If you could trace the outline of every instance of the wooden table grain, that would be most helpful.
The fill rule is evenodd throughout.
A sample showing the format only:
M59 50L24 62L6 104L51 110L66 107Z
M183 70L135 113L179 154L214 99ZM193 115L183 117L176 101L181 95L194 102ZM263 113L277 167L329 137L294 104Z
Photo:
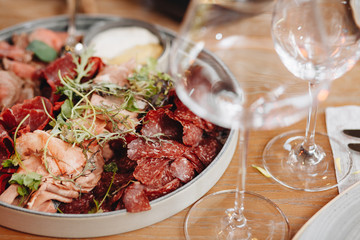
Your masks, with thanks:
M273 180L265 177L252 167L252 163L261 166L261 157L263 149L268 141L273 137L289 129L305 129L305 120L288 127L269 131L252 131L250 135L250 144L246 186L247 190L260 194L272 200L281 208L288 218L290 223L292 236L318 211L333 198L339 194L335 188L324 192L312 193L291 190L281 186ZM109 14L123 17L139 19L163 26L175 31L179 30L179 23L169 16L157 11L148 1L140 0L111 0L91 1L83 0L83 2L95 2L95 5L83 9L86 13L95 14ZM0 29L28 21L51 16L66 14L66 0L0 0ZM360 73L360 67L358 63L353 69L340 79L334 81L329 98L320 105L317 127L318 131L326 132L324 109L328 106L338 106L352 104L360 105L358 77ZM154 239L158 240L177 239L184 239L183 228L184 219L189 209L187 208L173 216L156 224L132 232L100 238L111 240L117 239L132 240ZM218 182L209 192L210 193L220 190L234 189L237 170L237 160L240 152L237 150L226 172ZM24 239L33 240L50 238L23 233L2 227L0 227L0 239Z

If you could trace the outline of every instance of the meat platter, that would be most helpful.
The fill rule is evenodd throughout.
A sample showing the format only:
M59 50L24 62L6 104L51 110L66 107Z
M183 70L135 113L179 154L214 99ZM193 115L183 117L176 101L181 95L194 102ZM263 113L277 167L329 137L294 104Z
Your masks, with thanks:
M120 140L130 143L126 147L127 152L125 166L134 165L132 172L120 173L126 184L109 197L108 193L113 183L121 181L114 177L117 170L109 170L108 174L102 172L101 179L108 177L110 186L102 189L99 183L90 188L88 183L82 186L83 199L91 198L91 211L85 208L86 213L73 211L80 208L67 198L79 198L79 193L72 191L71 197L66 194L56 193L65 190L57 185L42 180L40 188L58 197L50 199L61 203L56 207L52 201L40 202L33 195L23 207L19 206L19 200L13 199L8 201L8 196L12 195L11 186L6 189L8 193L0 195L0 225L27 233L56 237L96 237L117 234L142 228L163 220L173 215L187 207L204 195L219 179L226 169L231 160L236 147L236 132L214 127L211 123L196 118L196 122L201 123L209 136L213 137L217 130L221 131L221 144L213 145L214 139L206 139L207 143L217 150L211 161L207 159L189 161L195 158L197 153L201 155L204 150L185 147L174 140L179 138L179 128L192 113L184 112L186 108L176 96L175 91L170 91L165 99L173 99L168 103L173 107L165 106L147 113L144 123L139 131L146 137L154 137L151 132L157 125L152 123L156 119L163 119L177 126L166 130L166 134L174 137L163 140L163 149L181 149L179 158L172 159L174 152L169 153L169 156L158 156L155 166L153 159L145 158L150 155L142 156L144 151L151 152L154 159L159 147L147 143L149 139L132 135L130 141L128 135ZM28 130L15 127L26 122L18 123L14 126L9 127L6 120L16 112L24 111L26 105L37 105L42 107L48 115L61 103L57 109L63 111L66 101L62 101L55 91L47 90L53 88L53 82L48 81L46 86L41 89L48 89L40 94L46 98L35 97L31 100L25 100L23 104L2 113L1 117L2 125L12 130L15 134L19 131L21 136L15 145L23 152L28 153L33 146L26 146L35 138L45 138L49 153L52 145L62 146L60 142L52 142L51 137L41 130L30 130L33 125L29 124ZM0 31L0 40L10 40L14 34L30 33L40 28L50 29L56 31L65 31L67 26L67 16L59 16L25 23ZM84 34L98 26L110 22L123 23L128 26L145 26L149 25L141 21L110 16L93 16L79 15L77 19L77 27ZM175 35L170 31L159 26L150 25L161 35L164 51L160 58L162 63L166 62L166 51ZM112 157L104 157L105 163L97 161L98 157L97 150L91 149L94 154L89 156L83 165L88 161L101 168L106 165L110 165ZM185 126L181 142L190 146L197 141L196 145L201 145L200 139L189 138L194 134L186 135ZM211 61L210 65L222 70L222 63L210 54L206 53L205 61ZM135 204L130 201L139 191L139 187L147 200L141 204ZM150 172L154 172L154 168L159 169L168 169L155 181L146 175ZM51 160L45 162L50 165L49 170L47 165L43 174L51 173L51 179L54 173ZM105 192L103 200L93 197L93 192ZM92 102L106 101L100 96L92 96ZM178 168L183 169L190 164L192 168L185 173L179 173ZM112 155L120 147L115 143L110 146ZM92 58L95 66L102 66L101 60ZM43 129L47 123L39 121L37 129ZM72 181L76 187L84 181L83 175L78 182ZM86 177L96 175L96 167ZM37 153L43 151L44 146L33 151ZM203 131L192 124L189 128ZM59 172L67 167L60 168L60 164L56 162ZM0 155L9 153L1 148ZM127 117L124 122L131 125ZM45 195L39 195L38 199L43 199ZM69 154L77 154L70 150ZM11 59L6 65L11 65ZM1 174L6 177L11 174ZM145 167L151 165L153 169ZM104 125L109 125L110 120ZM60 65L64 65L64 59ZM228 73L224 70L223 75ZM88 143L89 149L92 144ZM103 204L102 209L98 206Z

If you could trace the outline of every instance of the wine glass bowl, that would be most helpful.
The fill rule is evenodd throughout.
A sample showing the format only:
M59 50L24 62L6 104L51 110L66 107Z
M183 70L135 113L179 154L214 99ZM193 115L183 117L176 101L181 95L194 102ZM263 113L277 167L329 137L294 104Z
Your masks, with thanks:
M199 200L190 210L185 220L185 232L187 239L195 239L200 236L209 239L289 239L289 227L287 219L279 207L265 197L245 191L247 147L250 129L271 129L292 124L301 119L305 116L312 102L307 87L307 82L294 76L283 65L274 49L271 34L271 22L273 6L273 0L227 0L219 1L193 0L189 6L178 35L172 44L170 56L170 71L175 80L176 91L181 101L196 114L222 127L239 129L239 147L240 155L236 189L232 191L220 192L209 195ZM329 82L321 82L309 91L315 96L327 96Z
M275 49L286 68L295 76L308 83L312 104L309 110L305 131L292 131L281 134L273 138L266 146L263 155L263 163L265 168L273 178L281 184L292 189L314 192L327 190L333 188L347 178L352 166L352 159L351 154L343 144L325 134L315 132L318 104L320 95L312 95L311 90L320 84L326 82L330 82L342 76L354 66L360 56L360 29L356 22L355 13L351 1L323 0L278 0L275 6L272 22L272 35ZM332 153L333 146L348 154L346 158L340 159Z

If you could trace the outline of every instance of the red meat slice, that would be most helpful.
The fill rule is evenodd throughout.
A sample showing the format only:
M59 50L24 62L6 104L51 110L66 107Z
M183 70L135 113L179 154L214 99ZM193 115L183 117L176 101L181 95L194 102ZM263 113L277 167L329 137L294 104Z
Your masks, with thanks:
M170 159L160 159L148 158L137 162L139 163L138 164L133 173L134 177L144 185L149 186L153 188L157 188L162 186L174 179L174 177L170 170Z
M63 56L62 57L57 59L51 63L44 69L40 72L40 78L45 78L47 83L50 87L50 91L48 88L44 88L44 95L49 98L52 102L56 102L59 98L60 96L56 94L55 93L57 87L62 85L59 76L59 71L63 78L66 76L72 79L74 79L77 73L76 74L75 68L76 66L74 62L73 63L73 59L72 54L68 53Z
M15 74L19 77L23 79L32 79L36 72L36 67L30 64L17 61L10 60L6 58L4 58L3 61L4 68L7 70L9 70Z
M1 58L5 57L18 61L23 62L27 62L31 61L32 57L32 54L26 51L26 50L16 46L12 45L5 41L0 41L0 56Z
M182 127L179 122L172 119L167 115L171 115L169 108L171 106L167 106L167 107L160 108L156 110L152 110L148 112L144 120L145 124L143 126L141 130L141 132L143 135L151 137L157 134L164 134L166 138L177 140L175 139L181 139Z
M181 183L179 179L175 178L170 182L165 185L158 188L153 188L146 186L145 185L144 190L145 194L149 200L150 201L154 199L158 198L171 192L175 190L181 186Z
M183 125L183 137L182 139L184 144L190 146L197 146L200 142L202 139L203 134L203 130L195 125L196 124L189 123Z
M197 147L193 150L196 155L200 160L203 164L204 166L208 166L219 152L221 148L221 144L214 138L207 138L203 140L202 140L198 147Z
M44 110L43 101L46 108L47 113L52 115L53 111L53 107L49 100L43 97L38 96L34 98L26 100L22 103L14 105L10 108L5 109L0 115L0 121L4 127L9 133L13 133L23 119L30 113L30 117L26 119L21 128L26 128L31 132L38 129L42 131L49 121L49 117Z
M212 131L216 126L212 123L205 120L201 118L188 109L180 100L178 97L175 97L174 101L177 108L174 112L173 116L173 120L174 119L182 123L182 125L186 125L188 122L192 123L198 127L208 132Z
M62 85L59 76L59 71L62 77L68 77L73 80L77 75L76 69L76 65L73 61L73 56L69 53L65 54L65 55L51 63L44 69L39 73L39 77L45 79L50 88L43 88L43 95L49 98L52 102L56 102L60 96L55 93L58 87ZM83 78L82 81L88 80L94 77L105 65L99 57L92 57L88 59L88 64L92 64L92 66L86 77ZM49 93L50 90L50 95Z
M144 186L139 183L140 182L135 182L126 188L124 192L123 198L123 202L127 211L132 213L150 210L151 208L149 201L144 191Z
M2 194L6 188L7 184L10 179L12 175L13 174L3 174L1 175L0 176L0 194Z
M3 126L0 123L0 161L3 160L7 159L10 157L14 150L13 145L13 140ZM0 168L1 170L1 165Z
M193 179L193 178L195 175L195 168L193 164L187 159L183 157L181 157L172 162L170 166L170 170L173 176L179 179L182 183L186 183Z
M105 63L103 62L101 58L97 57L90 57L88 61L88 64L92 64L92 66L86 77L85 76L82 80L82 82L85 82L93 78L105 67Z
M140 160L146 158L166 158L175 159L178 157L182 156L185 152L189 150L189 148L178 142L173 140L169 140L160 142L147 142L144 140L139 138L134 140L129 143L128 148L127 154L130 159L135 160Z
M184 153L184 157L186 157L193 165L197 173L198 173L202 172L205 168L205 166L204 165L196 155L195 153L190 152L185 154Z

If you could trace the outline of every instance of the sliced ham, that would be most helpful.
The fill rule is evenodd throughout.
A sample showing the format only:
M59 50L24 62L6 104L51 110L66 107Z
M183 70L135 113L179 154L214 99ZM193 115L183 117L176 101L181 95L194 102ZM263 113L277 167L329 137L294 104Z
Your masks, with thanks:
M13 73L11 72L0 70L0 111L4 108L10 107L18 102L21 96L22 86L23 83L21 79Z
M29 35L29 42L31 42L35 40L37 40L41 41L45 43L56 50L58 53L65 44L67 38L67 34L63 32L56 32L49 29L42 28L38 28Z
M129 75L133 72L136 66L136 63L134 59L121 65L106 65L99 73L94 80L94 83L112 83L116 84L120 86L125 86L129 85L129 83L127 79Z
M32 54L24 49L21 48L17 46L12 45L5 41L0 41L0 57L3 58L5 57L8 58L18 61L23 62L28 62L32 60Z
M99 106L99 107L103 106L110 107L110 109L112 109L113 118L117 123L116 127L112 125L112 122L108 121L106 120L108 120L105 115L98 115L98 117L109 123L108 124L107 129L112 132L113 132L114 129L126 130L135 128L139 123L139 120L137 119L138 113L134 112L131 112L121 108L122 101L118 98L114 97L103 97L97 94L92 94L90 102L95 106Z
M4 58L3 61L3 63L5 70L9 70L15 74L19 77L23 79L32 79L37 69L36 67L30 64L12 60L10 60L6 58Z

